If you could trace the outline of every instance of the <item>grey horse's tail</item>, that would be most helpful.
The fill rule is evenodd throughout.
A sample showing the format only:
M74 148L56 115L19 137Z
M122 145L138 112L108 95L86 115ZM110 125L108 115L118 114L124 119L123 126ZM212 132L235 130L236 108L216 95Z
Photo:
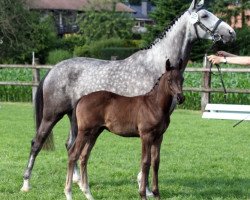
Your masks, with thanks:
M43 88L44 80L46 76L40 81L38 88L37 89L37 90L35 98L35 114L36 128L36 132L37 132L40 126L43 116L43 106L44 108L43 101ZM54 150L55 147L54 146L53 133L50 133L43 146L43 149L46 150Z

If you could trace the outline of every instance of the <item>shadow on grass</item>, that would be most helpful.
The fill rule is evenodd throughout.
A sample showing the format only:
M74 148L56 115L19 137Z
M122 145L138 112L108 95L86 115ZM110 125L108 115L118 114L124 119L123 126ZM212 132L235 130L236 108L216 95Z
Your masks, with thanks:
M170 198L170 199L174 198L181 199L217 199L215 198L224 199L250 199L250 179L230 178L223 178L219 177L217 178L186 178L174 179L160 180L159 186L162 199ZM130 186L134 187L133 194L137 193L138 189L137 185L136 180L127 179L122 177L121 180L103 180L98 182L92 182L91 185L92 189L104 188L102 189L106 190L104 189L114 187L110 190L117 190L119 188Z
M189 196L196 197L197 199L201 198L208 199L220 198L225 199L229 198L244 199L248 199L250 196L250 179L238 178L229 178L218 177L214 178L189 178L173 179L163 180L162 182L164 186L162 187L161 192L162 196L166 198L170 198L174 196L184 196L182 197Z

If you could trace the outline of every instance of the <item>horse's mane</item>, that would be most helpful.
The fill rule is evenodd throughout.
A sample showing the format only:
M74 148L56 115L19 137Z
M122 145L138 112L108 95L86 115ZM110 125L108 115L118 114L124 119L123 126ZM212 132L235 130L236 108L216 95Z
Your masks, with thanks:
M175 24L186 11L185 11L173 19L173 21L171 21L169 25L156 37L156 39L147 46L144 48L142 49L145 50L152 48L152 46L156 44L159 40L159 39L163 39L166 35L167 33Z

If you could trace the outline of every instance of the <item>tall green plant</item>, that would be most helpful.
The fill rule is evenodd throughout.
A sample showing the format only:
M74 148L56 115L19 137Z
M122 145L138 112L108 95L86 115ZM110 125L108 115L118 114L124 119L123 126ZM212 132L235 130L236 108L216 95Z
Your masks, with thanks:
M164 31L164 30L168 25L172 21L185 10L187 9L190 4L190 0L163 0L155 0L153 1L156 7L154 11L150 13L150 18L151 18L155 21L155 25L153 26L148 26L148 32L144 35L143 39L147 41L148 43L153 41L160 33Z
M47 52L48 47L53 44L53 41L55 41L56 35L55 31L53 29L54 26L52 22L49 17L45 18L41 18L40 13L36 13L27 9L25 5L25 1L23 0L15 1L17 0L0 0L0 39L2 44L0 44L0 63L22 63L30 61L31 53L34 50L37 54L42 55Z
M133 26L133 21L130 15L126 13L116 12L115 9L115 1L111 2L111 0L108 2L102 0L96 0L94 4L81 16L78 19L80 23L80 32L86 41L88 43L102 39L118 38L127 39L132 38L132 32L131 30ZM99 2L98 6L96 5L96 1ZM112 5L111 6L106 5Z

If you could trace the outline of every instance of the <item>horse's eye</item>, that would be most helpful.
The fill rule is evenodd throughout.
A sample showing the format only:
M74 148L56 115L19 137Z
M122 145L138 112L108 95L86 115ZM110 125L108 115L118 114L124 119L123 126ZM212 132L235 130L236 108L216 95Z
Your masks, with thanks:
M208 18L208 16L209 15L205 14L200 17L204 19Z
M171 84L172 82L171 78L170 80L169 78L168 83Z

